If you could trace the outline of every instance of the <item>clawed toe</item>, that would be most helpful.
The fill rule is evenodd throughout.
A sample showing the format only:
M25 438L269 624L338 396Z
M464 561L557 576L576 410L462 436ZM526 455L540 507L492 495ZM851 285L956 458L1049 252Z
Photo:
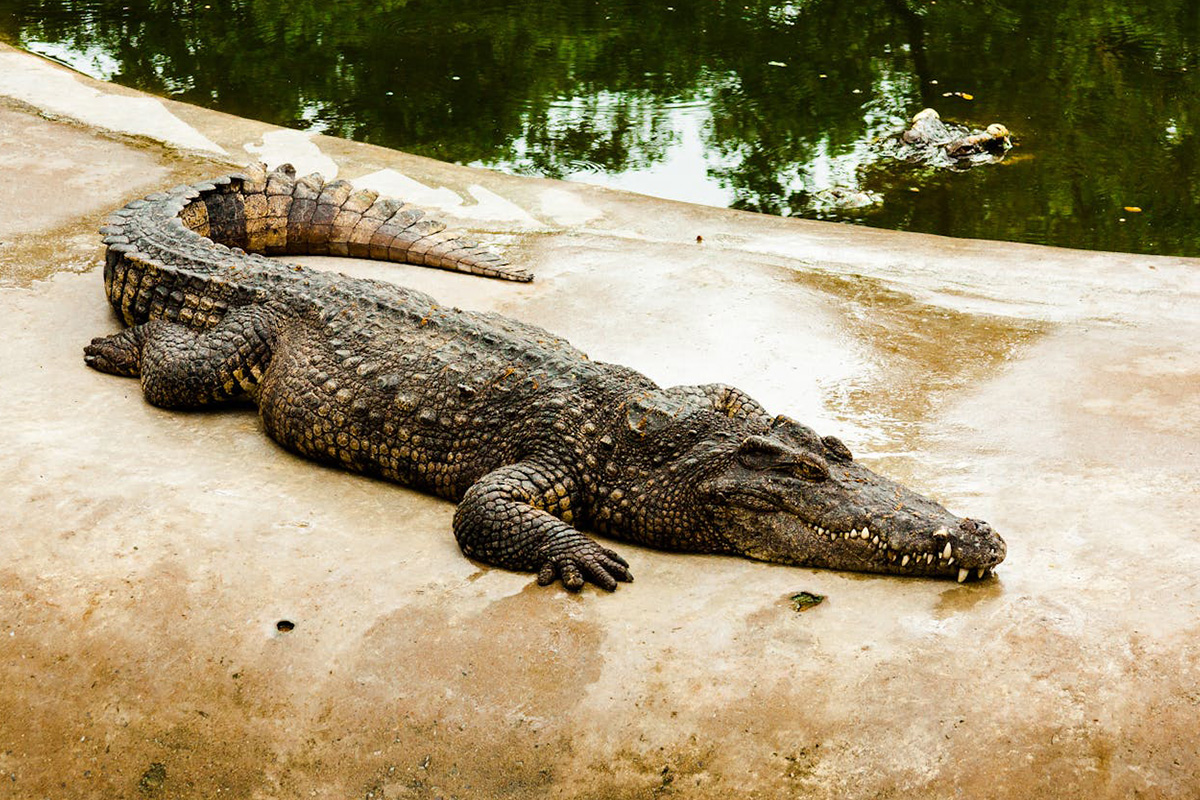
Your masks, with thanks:
M139 371L139 351L137 343L127 330L114 335L94 338L84 349L84 360L86 365L101 372L122 376L131 377L137 376Z
M539 571L537 581L539 585L547 586L559 579L568 591L578 592L589 582L607 591L615 591L619 582L632 582L633 578L624 559L611 551L603 548L597 548L598 552L572 556L562 556L546 561Z

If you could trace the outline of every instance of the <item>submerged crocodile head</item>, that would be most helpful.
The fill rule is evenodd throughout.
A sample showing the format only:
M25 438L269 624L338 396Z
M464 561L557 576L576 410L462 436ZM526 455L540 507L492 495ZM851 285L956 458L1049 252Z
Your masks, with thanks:
M925 108L912 118L910 127L903 131L889 148L894 155L904 161L921 161L930 165L962 170L975 165L1001 161L1012 145L1011 133L1003 124L993 123L982 131L944 122L935 109Z
M698 509L730 551L759 560L833 569L971 580L983 579L1006 555L1006 545L987 523L955 516L938 504L858 464L842 441L830 436L822 437L794 420L779 416L767 433L732 442L723 454L709 453L722 464L699 480L694 491Z

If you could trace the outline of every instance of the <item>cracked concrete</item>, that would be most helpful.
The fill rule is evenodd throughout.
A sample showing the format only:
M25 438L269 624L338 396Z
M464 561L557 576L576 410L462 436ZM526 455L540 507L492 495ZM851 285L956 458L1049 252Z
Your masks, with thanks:
M960 511L990 520L1007 538L1010 554L994 580L968 585L815 571L619 546L638 578L612 595L537 588L531 576L483 568L461 557L450 533L450 504L293 458L264 437L253 411L177 414L146 406L136 384L84 368L81 345L119 326L101 296L99 218L135 195L222 172L232 162L38 113L37 91L53 91L63 76L0 96L0 154L8 178L0 187L0 430L0 784L6 797L650 798L655 797L1188 798L1200 795L1200 522L1200 261L951 240L704 208L590 187L487 173L321 136L305 138L348 179L389 170L426 190L450 220L530 266L538 280L520 286L410 267L314 258L307 263L404 282L464 307L498 310L559 332L595 357L635 366L664 384L724 380L850 444L865 461ZM268 126L161 100L162 109L228 154L287 138ZM823 605L798 615L787 598L800 589L828 595ZM131 93L71 75L93 98ZM57 69L2 47L29 75Z

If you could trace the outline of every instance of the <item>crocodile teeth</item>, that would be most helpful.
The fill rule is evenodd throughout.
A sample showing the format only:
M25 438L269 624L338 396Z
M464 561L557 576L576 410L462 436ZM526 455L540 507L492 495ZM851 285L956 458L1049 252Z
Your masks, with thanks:
M970 570L966 568L960 568L957 575L957 582L961 583L965 581L969 574Z
M907 554L905 554L902 559L901 564L903 566L907 566L910 560L910 556Z
M948 540L942 552L941 557L943 559L950 559L952 551L951 544Z
M880 540L878 536L877 535L871 539L873 544L878 546L880 542ZM863 531L866 531L865 527Z
M862 534L863 538L868 538L870 535L869 527L865 526L862 530Z
M985 575L987 571L986 568L979 568L976 570L977 578L982 579Z
M944 537L949 536L949 530L945 527L941 527L934 531L932 535L935 537Z

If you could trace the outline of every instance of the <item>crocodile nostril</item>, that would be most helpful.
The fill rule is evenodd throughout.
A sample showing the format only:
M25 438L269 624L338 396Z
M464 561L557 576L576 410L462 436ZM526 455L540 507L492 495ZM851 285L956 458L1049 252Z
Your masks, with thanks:
M991 534L991 526L984 521L967 518L962 520L959 525L959 531L966 534L983 535Z

